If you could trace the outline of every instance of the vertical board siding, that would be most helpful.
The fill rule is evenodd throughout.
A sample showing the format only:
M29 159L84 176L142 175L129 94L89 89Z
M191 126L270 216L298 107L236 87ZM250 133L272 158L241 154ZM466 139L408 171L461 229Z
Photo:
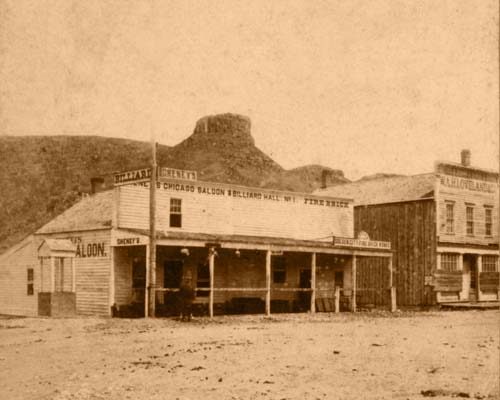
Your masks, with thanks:
M328 200L322 197L271 191L263 189L252 189L200 182L194 184L194 192L177 191L161 187L157 192L157 229L162 231L175 230L186 232L201 232L212 234L232 234L300 239L315 239L331 235L353 237L353 204L347 200L335 200L337 204L342 204L346 206L326 206ZM149 229L148 205L149 199L149 190L141 186L124 186L119 188L120 194L118 217L118 226L124 228ZM170 198L178 198L182 200L182 228L169 228ZM245 190L259 195L261 199L235 197L229 194L236 188L240 191ZM219 195L209 195L198 192L206 188L218 190ZM324 201L323 205L314 205L306 203L311 199Z
M366 231L373 240L390 241L394 254L393 262L394 274L394 284L397 289L397 305L408 306L425 305L432 304L434 300L431 287L425 287L425 276L429 276L435 268L436 250L435 217L435 204L433 200L417 201L355 207L355 232ZM361 279L373 279L364 277L366 265L374 265L366 269L374 268L373 272L377 277L370 284L381 287L388 281L382 271L382 266L375 266L381 262L360 258L359 272Z
M388 259L377 257L358 257L357 260L356 279L357 289L357 304L361 306L369 304L376 305L389 305L389 280Z
M34 238L30 237L16 250L0 259L0 314L31 316L36 316L38 312L38 304L37 299L40 288L40 269L36 252L36 242ZM34 295L27 295L27 268L33 268L34 272Z

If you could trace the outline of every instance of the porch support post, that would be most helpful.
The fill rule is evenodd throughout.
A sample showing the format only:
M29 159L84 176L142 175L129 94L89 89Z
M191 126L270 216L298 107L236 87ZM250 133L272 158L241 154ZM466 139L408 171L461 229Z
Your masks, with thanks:
M396 299L396 288L394 287L393 280L393 257L392 255L388 257L389 278L390 299L390 308L391 312L395 312L397 308Z
M150 245L146 245L146 270L145 283L144 304L144 316L146 317L150 316L149 311L149 297L150 275Z
M74 256L70 258L71 262L71 273L72 279L71 286L71 290L73 293L76 292L76 272ZM113 269L113 264L112 267Z
M54 293L55 289L55 258L51 256L50 259L50 292L53 293Z
M462 272L462 287L459 292L459 299L462 300L464 299L464 289L463 291L464 280L463 275L464 277L463 260L463 255L464 254L460 253L458 255L458 270Z
M43 269L44 261L43 263L44 258L43 257L39 257L40 263L40 292L43 292L44 290L44 281L43 277L44 277L43 271L44 267Z
M352 278L351 276L352 284L352 303L351 301L352 312L356 312L357 310L356 297L357 287L356 289L357 284L356 280L357 262L357 258L355 253L353 253L352 258Z
M335 286L334 303L334 309L335 313L339 313L340 309L340 288L339 286Z
M311 313L315 313L316 311L315 307L316 293L316 253L312 253L311 256L311 300L310 309Z
M209 317L213 319L214 311L213 313L214 293L214 268L215 250L212 246L209 250L209 282L210 286L209 297Z
M476 279L477 301L482 301L482 296L480 284L480 275L482 271L482 256L480 253L477 257Z
M265 269L266 275L266 286L265 307L265 312L268 317L271 313L271 250L267 250L266 253Z
M112 317L111 312L112 314L111 308L115 303L115 247L111 246L110 247L110 264L109 285L109 298L110 314Z

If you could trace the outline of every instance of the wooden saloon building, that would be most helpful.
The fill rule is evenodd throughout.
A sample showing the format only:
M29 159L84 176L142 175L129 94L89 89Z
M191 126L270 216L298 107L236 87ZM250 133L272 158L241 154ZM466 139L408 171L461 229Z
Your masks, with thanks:
M81 315L120 316L143 315L148 308L148 291L153 293L156 315L174 315L177 292L183 279L189 278L196 289L195 307L211 316L219 313L329 311L344 309L356 310L357 279L363 275L357 265L364 256L383 261L385 281L380 284L387 299L396 292L392 288L392 253L389 242L371 240L363 233L354 239L353 201L342 197L304 194L198 181L194 172L161 168L156 186L155 262L150 264L150 170L146 169L115 175L115 188L86 197L32 235L0 256L0 313L23 315ZM395 297L386 303L395 308Z
M340 196L354 199L354 220L355 232L366 231L372 238L391 242L394 253L394 284L397 290L398 306L420 306L441 303L499 301L499 282L498 259L499 252L498 223L498 172L470 166L470 151L464 150L461 155L461 163L445 162L436 162L434 172L412 176L401 176L361 181L317 190L316 195Z

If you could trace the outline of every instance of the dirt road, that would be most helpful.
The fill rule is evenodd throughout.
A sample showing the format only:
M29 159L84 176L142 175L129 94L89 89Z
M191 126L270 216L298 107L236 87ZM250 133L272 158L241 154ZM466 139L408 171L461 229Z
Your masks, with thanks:
M218 317L213 321L199 318L188 324L166 319L135 320L83 318L77 319L0 319L0 399L359 399L408 399L468 397L499 399L499 311L470 311L459 312L399 313L394 315L381 313L295 315Z

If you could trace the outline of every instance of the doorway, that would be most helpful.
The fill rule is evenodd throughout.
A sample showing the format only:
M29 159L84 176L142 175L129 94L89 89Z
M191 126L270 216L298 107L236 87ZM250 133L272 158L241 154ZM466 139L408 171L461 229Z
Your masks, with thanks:
M311 306L311 292L298 292L298 299L299 311L303 312L309 310ZM311 269L301 269L299 275L299 288L304 289L311 289Z
M163 281L163 288L168 289L179 289L181 285L183 274L183 260L165 260L163 266L164 270ZM168 291L164 293L163 304L164 309L162 311L167 315L177 315L179 312L179 297L177 292Z
M477 301L477 284L478 280L477 265L477 255L469 254L463 254L463 276L462 299L470 301Z
M134 257L132 261L132 303L145 304L146 275L146 268L145 261L144 257Z

